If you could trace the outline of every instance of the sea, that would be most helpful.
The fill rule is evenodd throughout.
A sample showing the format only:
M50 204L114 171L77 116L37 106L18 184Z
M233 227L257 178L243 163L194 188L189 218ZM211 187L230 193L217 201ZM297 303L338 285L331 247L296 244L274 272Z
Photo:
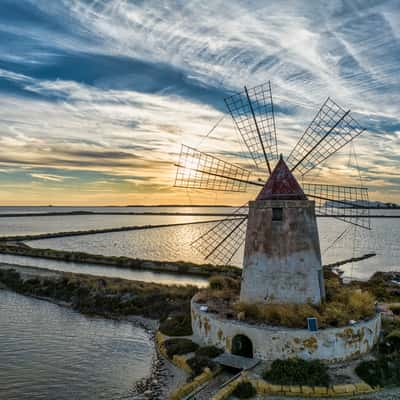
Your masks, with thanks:
M0 290L0 399L130 399L135 382L149 374L154 348L149 336L143 329L128 322L119 322L83 316L71 310L49 303ZM135 257L152 260L207 262L203 253L191 245L196 238L205 233L216 224L209 221L225 218L235 209L226 207L189 207L0 207L0 236L6 236L148 225L177 224L204 221L204 223L151 229L36 240L26 242L32 247L79 251L97 254ZM376 271L400 270L400 217L400 210L375 210L380 217L371 219L371 230L362 229L332 218L318 218L321 252L324 265L373 253L377 255L359 262L349 262L341 267L346 279L367 279ZM0 255L0 262L37 266L61 270L165 283L205 285L205 280L180 275L149 273L142 275L109 267L56 262L45 260ZM241 267L243 255L242 243L229 263ZM80 212L94 213L89 215L56 215L60 213ZM13 214L30 214L22 216L6 216ZM165 212L172 215L155 215Z

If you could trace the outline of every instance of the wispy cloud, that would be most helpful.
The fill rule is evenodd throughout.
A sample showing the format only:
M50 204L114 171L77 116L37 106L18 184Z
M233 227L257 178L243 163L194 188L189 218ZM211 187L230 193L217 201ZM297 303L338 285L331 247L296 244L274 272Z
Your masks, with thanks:
M59 175L49 174L31 173L30 175L34 178L43 180L47 181L58 182L62 182L66 179L73 179L72 177L68 177Z
M74 171L78 174L73 181L89 184L85 174L97 173L103 176L93 180L102 201L118 202L118 194L129 191L145 196L152 190L158 191L165 201L175 201L180 194L171 188L174 173L173 164L181 142L195 146L225 111L223 97L245 84L250 86L271 79L278 112L277 125L281 149L286 155L328 94L342 105L350 108L370 131L355 144L363 174L377 197L400 201L399 163L400 91L400 8L397 1L364 2L360 1L316 2L290 0L267 2L216 1L212 2L161 2L150 0L144 2L111 0L103 1L66 0L50 3L44 0L27 0L16 3L6 0L7 5L0 19L0 94L0 166L2 170L16 169L38 183L54 184L71 192L72 181L63 176ZM201 148L247 167L249 160L241 157L244 150L227 116L209 139L201 142ZM357 178L347 150L328 162L313 179L347 182ZM101 197L100 187L105 184L114 191L112 196ZM241 202L243 198L231 195L225 201ZM66 173L43 172L44 168ZM0 202L9 200L0 194ZM46 188L38 185L38 193Z

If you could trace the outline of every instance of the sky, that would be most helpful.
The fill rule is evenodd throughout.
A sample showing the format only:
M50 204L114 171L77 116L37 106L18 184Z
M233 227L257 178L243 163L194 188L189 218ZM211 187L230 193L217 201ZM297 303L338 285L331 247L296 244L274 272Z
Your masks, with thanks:
M0 205L242 204L256 193L222 193L173 188L176 162L182 143L251 169L253 175L259 177L260 173L254 169L224 104L224 98L241 90L270 80L274 99L279 151L287 156L328 95L353 114L367 131L313 172L310 181L338 184L359 184L358 164L363 182L370 189L370 199L391 202L400 202L400 2L372 0L221 1L45 0L0 0ZM206 137L218 120L218 127Z

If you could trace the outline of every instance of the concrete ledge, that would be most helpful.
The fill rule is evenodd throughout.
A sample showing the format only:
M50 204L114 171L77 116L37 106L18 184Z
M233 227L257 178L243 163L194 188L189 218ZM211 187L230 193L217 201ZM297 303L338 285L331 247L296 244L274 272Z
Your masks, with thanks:
M231 382L227 385L218 391L211 399L212 400L225 400L229 398L229 397L234 391L239 384L240 383L245 381L245 379L242 375L235 380Z
M180 400L194 391L199 387L211 379L215 375L209 370L211 369L206 368L203 373L199 375L192 381L178 388L170 395L169 400Z
M316 359L331 363L336 362L341 362L357 358L371 350L378 341L381 328L381 315L379 314L369 320L363 321L344 327L323 329L313 332L306 329L299 329L271 326L264 324L253 324L235 319L226 319L214 313L200 310L200 304L196 302L196 296L192 299L191 306L193 339L202 345L213 345L222 349L229 353L232 351L232 342L236 335L245 335L252 343L254 358L262 360L288 359L296 357L309 360Z
M273 385L261 379L248 379L256 389L258 394L278 394L282 396L299 396L308 398L335 397L355 395L370 393L377 391L364 382L353 384L334 385L330 387L316 387L292 385Z
M226 400L234 391L240 382L250 382L254 387L259 395L275 395L291 397L320 398L331 398L345 396L357 395L375 392L374 388L363 382L352 384L334 385L330 387L316 387L292 385L277 385L271 384L264 380L260 379L249 379L246 374L242 374L242 375L225 387L223 388L214 395L211 400Z
M250 379L244 371L239 377L221 389L213 396L211 400L226 400L234 391L239 383L244 382L250 382L255 388L258 394L277 395L291 397L301 396L307 398L330 398L356 395L372 393L378 391L366 383L362 382L351 384L334 385L329 387L289 385L282 385L272 384L262 379ZM202 385L213 378L215 374L207 368L192 381L175 390L170 396L169 400L180 400L194 391ZM158 331L155 336L156 349L167 359L171 361L176 366L190 373L191 370L184 356L179 356L175 355L172 360L168 358L165 348L164 341L169 338Z
M190 374L193 372L189 365L187 363L186 357L181 355L174 355L172 359L168 357L164 343L169 337L168 338L165 334L164 336L160 331L157 331L155 337L155 341L156 347L158 351L163 357L167 359L177 367L181 369Z
M178 388L170 394L169 399L172 400L180 400L194 391L199 387L214 377L215 374L208 368L205 368L203 372L199 375L195 377L192 381L185 384ZM155 342L157 351L165 358L175 365L177 367L183 370L189 374L194 373L188 364L186 357L181 355L174 355L172 359L168 357L164 343L169 337L163 334L159 331L157 331L155 337Z

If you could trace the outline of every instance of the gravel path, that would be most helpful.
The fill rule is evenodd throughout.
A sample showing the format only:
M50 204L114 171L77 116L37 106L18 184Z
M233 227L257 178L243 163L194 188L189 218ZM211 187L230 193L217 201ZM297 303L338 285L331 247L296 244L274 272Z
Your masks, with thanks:
M234 374L231 373L226 371L223 371L219 374L206 385L200 392L196 393L195 398L197 400L210 400L214 394L218 391L221 386L231 378Z

